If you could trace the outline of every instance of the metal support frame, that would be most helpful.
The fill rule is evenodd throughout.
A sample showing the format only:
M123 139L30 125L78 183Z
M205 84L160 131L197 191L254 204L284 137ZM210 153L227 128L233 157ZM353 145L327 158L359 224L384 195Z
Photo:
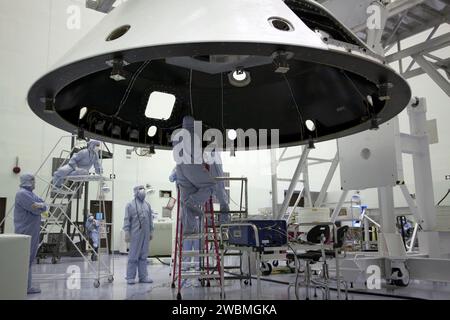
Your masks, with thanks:
M450 32L437 37L431 39L431 38L427 41L410 47L398 52L394 53L390 55L386 56L385 60L390 63L409 57L430 52L436 51L443 48L448 46L450 43Z
M411 135L416 137L418 148L421 152L413 153L413 163L416 192L416 203L421 220L417 221L423 229L419 234L419 247L421 252L433 257L440 257L440 243L438 233L434 231L436 228L436 213L432 175L429 143L426 128L426 114L427 108L425 99L421 98L408 107L408 111Z
M420 253L433 257L440 257L440 243L438 233L434 231L436 228L436 209L434 203L434 197L430 153L429 141L427 133L426 102L424 98L415 98L407 108L409 119L411 134L406 134L396 131L391 139L396 139L395 148L396 152L399 152L412 155L413 161L414 176L416 189L416 202L411 196L407 187L403 182L397 183L417 223L421 226L422 230L418 233L418 225L415 229L415 235L419 235L419 247ZM402 244L400 246L400 239L396 233L396 225L394 211L393 189L394 185L387 185L385 186L378 186L378 193L381 216L381 221L380 221L382 236L380 244L380 253L389 257L394 256L398 257L407 255ZM333 212L331 219L332 222L336 221L339 212L350 190L343 190L340 198ZM413 242L407 249L410 253L414 245L415 236Z
M291 216L287 214L287 209L293 195L288 191L279 211L278 208L278 181L290 182L289 188L295 189L298 182L302 182L303 186L302 192L305 197L305 206L316 207L321 207L324 203L326 195L339 163L339 155L337 151L333 159L326 159L310 157L306 154L309 150L306 146L302 146L302 155L284 157L287 150L287 148L284 149L279 159L277 159L275 150L271 150L272 197L272 210L274 219L278 219ZM327 163L331 163L329 169L317 199L313 204L309 184L309 166L323 164ZM282 162L293 160L299 159L298 165L293 177L291 179L279 178L278 179L277 170L278 165ZM294 205L293 212L296 209L300 200L299 196ZM304 161L303 157L307 157L303 168L299 168L299 165ZM300 174L303 174L303 179L299 179Z
M398 61L401 67L400 70L401 74L407 79L426 73L449 97L450 95L450 83L439 71L439 69L444 70L449 76L450 58L439 58L431 53L449 46L450 44L450 33L449 33L433 38L438 28L439 27L434 27L431 31L426 41L403 50L401 50L400 45L397 52L386 57L386 61L390 63ZM412 60L406 70L403 70L402 63L403 59L408 58L409 56ZM413 69L414 64L418 64L418 68ZM436 61L431 61L427 59L431 59Z
M435 65L426 59L425 60L424 56L418 55L414 55L416 56L412 56L412 57L417 63L430 77L436 84L438 84L441 89L450 97L450 82L442 75L439 72Z
M426 115L427 108L425 99L419 99L408 108L411 136L416 137L419 151L412 154L413 158L413 163L416 192L416 201L419 213L421 216L421 221L418 221L424 230L434 230L436 226L436 211L434 201L434 196L432 175L429 143L427 134Z
M395 17L395 16L411 9L412 8L425 2L425 0L399 0L389 3L386 7L388 18ZM356 26L352 28L354 32L361 32L367 29L367 25L363 24L360 25Z
M377 188L378 192L379 203L381 216L381 229L383 234L392 234L396 232L396 224L394 212L394 199L393 188L394 187L390 186L383 187Z
M335 173L338 165L339 163L339 154L340 153L336 152L335 157L331 161L331 165L327 174L324 182L321 189L318 197L314 205L316 207L321 207L323 203L327 192Z
M51 192L46 200L49 206L49 216L46 220L40 231L43 238L39 245L41 247L45 239L51 232L52 226L56 227L56 231L60 232L63 239L67 239L72 245L75 250L83 259L85 263L91 270L94 275L94 287L98 288L101 278L108 278L109 283L113 282L114 270L114 251L108 246L107 236L108 230L112 231L113 223L100 222L99 235L99 245L97 250L92 246L77 224L76 225L69 214L69 209L72 205L72 202L85 182L92 181L98 182L98 189L101 193L101 187L105 181L112 181L112 179L87 175L88 176L70 176L65 179L71 184L66 191L59 191L52 195ZM70 232L70 226L77 233L81 241L86 244L86 248L92 251L95 257L97 262L91 262L88 255L72 238ZM112 254L108 262L103 261L101 253L101 240L106 238L106 251L108 256L110 251ZM101 200L100 209L104 212L105 207L104 200ZM36 274L36 279L40 278L41 274ZM61 195L65 197L61 199L57 197ZM64 279L65 275L62 274L59 276ZM49 187L52 187L51 182L49 182ZM58 199L61 203L55 203ZM67 231L63 228L67 226Z
M450 97L450 83L438 70L444 70L450 79L450 57L441 58L434 56L432 52L450 46L450 32L434 37L440 26L450 22L450 3L446 0L398 0L385 4L381 1L359 0L347 1L346 5L342 5L342 0L317 0L327 7L348 27L365 41L369 47L382 56L397 44L397 52L385 57L387 63L398 62L401 75L407 79L415 77L426 73ZM425 41L407 48L402 49L401 41L430 29L429 36ZM369 28L365 9L370 7L378 7L379 20L380 24L377 29ZM403 61L406 58L413 58L407 69L403 69ZM348 14L354 10L355 14ZM418 67L413 69L417 63Z
M222 182L228 181L231 183L232 181L236 181L240 182L240 197L239 204L235 202L230 198L236 205L240 205L238 210L229 210L225 212L234 215L238 215L238 219L244 219L248 217L248 178L244 177L216 177L215 180L218 181L224 181ZM215 213L226 213L219 210L214 210Z
M276 158L276 149L272 149L270 150L271 154L271 177L272 197L272 214L273 218L275 218L277 214L278 210L278 199L277 178L277 170L278 162Z
M416 221L421 221L423 220L419 213L417 206L414 201L414 200L411 196L409 191L406 185L403 184L399 186L405 199Z
M291 183L290 184L287 193L279 211L277 211L276 218L279 219L285 214L289 205L289 203L293 195L298 182L300 176L304 169L307 164L308 158L308 156L310 149L306 148L304 148L301 156L295 171L294 172ZM271 193L278 192L278 190L276 189L271 191L273 192Z
M360 220L365 222L365 226L367 222L367 228L365 229L366 235L366 239L370 238L369 237L369 233L368 226L369 226L368 222L370 222L379 228L382 226L374 220L368 216L367 211L368 210L364 208L360 216Z
M409 246L407 246L407 251L408 253L412 253L414 248L414 246L417 236L418 229L420 224L416 223L414 229Z
M330 221L333 223L335 222L342 207L346 198L348 195L349 191L347 190L343 190L343 192L342 192L338 202L335 207L331 216L331 217Z
M369 47L376 52L381 55L385 52L381 42L384 31L388 17L389 11L386 6L382 2L374 1L370 6L376 6L380 14L380 23L379 28L369 28L367 31L367 37L366 42Z
M413 233L410 244L408 246L406 243L406 248L408 253L412 253L413 251L415 242L417 237L417 233L419 228L419 224L417 221L423 221L423 220L422 216L421 216L416 204L409 191L406 185L403 184L399 186L406 201L416 221Z
M364 244L364 250L368 251L369 249L370 251L370 232L369 227L370 229L369 220L367 219L363 219L364 231L364 241L363 246ZM366 217L365 215L362 217Z
M305 165L304 166L303 171L303 175L304 195L304 206L307 207L311 207L313 206L310 189L309 176L309 171L308 166L309 166L308 162L309 158L308 158ZM303 153L307 150L307 146L303 146Z
M64 184L61 189L55 192L53 182L48 180L43 170L57 151L57 149L63 147L63 142L69 138L72 142L76 136L72 135L61 136L34 174L35 178L47 186L40 196L45 199L45 203L49 206L48 215L44 224L40 226L40 233L45 239L51 231L56 231L61 234L61 238L71 243L76 252L84 259L86 269L92 271L87 273L87 277L81 274L79 278L94 278L94 287L98 288L101 278L107 278L110 283L114 281L114 235L111 236L111 248L109 248L107 239L106 249L109 262L103 261L101 253L101 240L105 238L107 232L113 230L113 214L111 223L102 223L99 232L99 245L97 253L83 233L76 221L72 221L72 218L69 212L72 207L72 202L77 196L83 183L87 181L99 181L98 195L99 199L104 202L104 198L99 196L103 192L101 186L104 181L112 181L112 196L114 200L114 179L88 175L89 176L70 176L65 178L74 188L68 187ZM73 236L76 233L80 240L86 244L86 248L93 251L93 255L97 257L96 265L90 260L85 251L74 241ZM36 274L36 279L47 280L65 279L66 275L61 273L53 274L47 272L44 274ZM75 151L74 147L70 150L62 150L59 154L59 158L66 154L63 164L68 162L70 155ZM0 224L1 225L9 218L14 209L14 205L9 209L5 218ZM105 207L103 202L100 207L104 213ZM66 223L60 221L61 217ZM40 247L44 241L40 241ZM99 161L103 160L101 155ZM112 168L114 171L114 162ZM52 230L47 228L51 226ZM108 254L110 250L112 254ZM73 232L70 232L72 227Z
M396 0L387 4L389 26L386 25L384 38L380 41L387 52L397 44L397 52L386 57L386 63L398 62L400 72L403 77L407 79L426 74L450 97L450 58L435 56L433 52L450 46L450 33L434 37L440 25L450 21L450 3L446 1L439 1L446 7L442 9L433 8L433 2L426 0ZM434 198L429 146L428 138L426 132L426 104L424 99L420 99L408 107L408 112L411 130L411 135L400 134L402 153L411 154L413 158L414 174L416 189L416 202L410 195L407 187L403 184L399 185L411 211L418 222L415 226L411 242L406 249L410 254L413 250L415 241L418 236L420 253L428 255L429 258L408 258L408 265L411 270L411 279L448 279L448 268L441 268L430 276L428 271L419 275L418 271L427 270L438 261L448 265L450 260L437 259L429 259L439 256L440 241L438 233L434 232L436 224L436 210L434 206ZM386 253L388 257L396 254L405 255L404 247L395 248L398 242L396 238L394 217L392 209L394 208L392 186L378 189L382 219L384 247L382 254ZM427 30L432 30L425 42L407 48L402 48L401 40L418 34ZM342 5L340 0L318 0L325 5L329 4L352 22L356 22L359 18L348 14L348 7ZM364 34L367 27L366 21L360 20L359 24L347 25L362 38L367 39L369 44L374 35ZM428 265L424 268L414 268L415 260ZM403 63L405 58L412 58L411 62L405 69ZM385 278L392 278L392 274L385 271ZM369 258L355 258L353 262L362 261ZM336 208L333 214L335 218L340 209ZM339 202L343 202L345 198L345 190ZM448 80L440 71L445 71ZM391 262L391 258L380 258ZM370 5L367 0L364 4ZM421 226L423 231L418 232Z

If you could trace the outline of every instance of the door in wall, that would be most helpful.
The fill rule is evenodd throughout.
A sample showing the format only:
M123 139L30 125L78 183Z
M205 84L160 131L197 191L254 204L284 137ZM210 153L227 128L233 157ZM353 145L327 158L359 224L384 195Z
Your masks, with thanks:
M6 211L6 204L7 198L0 198L0 223L2 222L5 217ZM0 234L3 234L5 229L5 224L1 224L3 225L0 225Z
M104 216L106 220L106 223L110 224L112 221L112 212L113 202L111 201L107 201L91 200L90 203L90 213L92 213L95 218L95 214L100 212L104 213ZM107 227L107 239L102 239L101 240L101 248L106 248L106 240L108 241L109 252L111 255L111 248L112 250L111 243L111 232L114 232L109 224ZM103 206L103 202L104 204L104 209Z

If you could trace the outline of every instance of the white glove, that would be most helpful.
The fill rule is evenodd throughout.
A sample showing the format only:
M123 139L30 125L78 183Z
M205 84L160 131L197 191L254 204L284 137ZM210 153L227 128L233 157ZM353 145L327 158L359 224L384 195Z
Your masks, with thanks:
M128 242L126 243L130 242L130 234L127 230L125 233L125 242Z

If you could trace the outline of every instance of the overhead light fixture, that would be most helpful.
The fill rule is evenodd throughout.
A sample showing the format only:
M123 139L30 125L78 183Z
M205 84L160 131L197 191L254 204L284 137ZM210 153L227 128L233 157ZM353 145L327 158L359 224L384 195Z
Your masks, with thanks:
M234 141L232 140L236 140L237 136L237 131L233 129L229 129L231 130L228 130L227 135L228 139Z
M239 82L243 81L247 79L247 73L244 71L240 69L238 69L232 73L232 76L234 80Z
M157 131L157 127L155 126L151 126L148 130L147 134L148 134L149 137L154 137L156 135Z
M82 120L85 116L87 113L88 109L85 107L84 107L80 109L79 118L79 120Z
M305 125L307 129L311 132L315 131L316 130L316 126L314 122L311 120L306 120Z
M155 91L150 94L147 104L145 112L145 117L149 118L161 120L166 120L170 118L176 102L176 97L172 94L161 92Z
M236 87L244 87L249 85L251 81L251 76L249 72L242 69L236 69L236 70L229 73L228 77L230 84Z

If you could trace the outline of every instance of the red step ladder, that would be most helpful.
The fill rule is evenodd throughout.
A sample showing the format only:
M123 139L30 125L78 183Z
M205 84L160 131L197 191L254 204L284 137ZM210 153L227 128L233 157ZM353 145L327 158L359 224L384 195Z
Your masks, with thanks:
M180 204L180 191L177 187L178 198L177 196L177 209L176 234L174 250L172 256L172 288L178 288L177 301L182 299L181 291L183 278L198 278L201 282L203 286L210 286L210 279L214 279L218 281L220 286L223 286L220 276L221 272L221 259L218 236L215 221L215 216L212 198L211 198L205 203L203 219L203 230L200 230L199 239L204 239L203 248L200 245L198 256L201 257L202 265L199 273L187 273L183 272L183 225L181 217ZM211 267L210 262L210 256L215 258L216 266ZM217 270L217 274L213 273Z

